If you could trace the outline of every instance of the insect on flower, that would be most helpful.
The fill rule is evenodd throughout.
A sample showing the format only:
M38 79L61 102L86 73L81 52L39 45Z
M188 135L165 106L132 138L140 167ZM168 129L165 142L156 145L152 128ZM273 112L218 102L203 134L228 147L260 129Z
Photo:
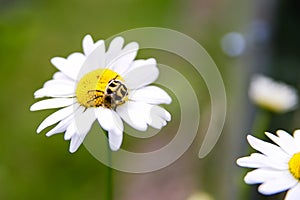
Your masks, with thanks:
M102 128L108 132L108 139L111 149L115 151L120 148L123 138L123 121L138 130L145 131L149 125L159 130L171 120L171 114L157 104L169 104L172 100L168 94L159 87L150 85L157 79L159 72L157 67L156 60L152 58L144 60L143 59L135 60L138 49L138 43L132 42L123 47L125 40L121 37L117 37L112 40L107 51L105 49L104 40L94 42L89 34L83 40L83 53L74 53L66 58L56 57L51 60L52 64L60 71L54 74L52 80L47 81L41 89L37 90L34 94L36 98L48 97L49 99L42 100L32 105L30 109L32 111L54 108L62 108L46 118L40 125L37 130L38 133L47 127L56 124L46 135L49 136L55 134L64 132L64 136L65 140L71 140L69 152L74 152L79 148L95 120L97 120Z

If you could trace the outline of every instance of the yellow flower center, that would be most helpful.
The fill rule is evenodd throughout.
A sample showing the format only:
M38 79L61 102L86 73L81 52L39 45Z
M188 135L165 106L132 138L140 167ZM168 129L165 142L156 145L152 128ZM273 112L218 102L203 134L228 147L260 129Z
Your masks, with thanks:
M115 109L119 105L124 104L128 99L128 91L126 86L125 86L123 78L117 73L109 69L99 69L88 73L82 77L78 83L76 90L76 94L77 100L79 104L85 107L98 107L102 106L103 107Z
M300 152L295 154L294 154L290 160L288 164L289 164L289 169L291 173L296 179L300 180Z

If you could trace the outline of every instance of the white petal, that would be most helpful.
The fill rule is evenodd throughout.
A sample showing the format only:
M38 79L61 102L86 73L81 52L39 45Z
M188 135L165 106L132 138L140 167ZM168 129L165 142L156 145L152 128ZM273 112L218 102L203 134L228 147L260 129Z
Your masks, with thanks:
M135 58L137 54L138 48L139 48L138 43L134 42L130 42L132 43L127 44L117 57L110 63L108 63L108 67L122 76L126 72L128 71L130 66Z
M117 107L116 111L125 122L137 130L142 131L146 131L147 129L147 124L145 119L143 110L142 109L141 111L139 106L135 106L134 103L130 102L127 102L127 103L121 106Z
M66 140L70 140L74 135L74 133L75 135L77 130L76 127L75 120L73 120L71 124L68 126L64 135L64 139Z
M72 80L69 79L68 81L68 79L64 80L59 80L51 79L53 80L46 81L43 86L43 88L50 87L58 87L56 88L62 87L66 85L70 86L74 88L76 87L76 83Z
M84 139L85 136L81 135L79 135L75 133L75 135L74 133L71 139L69 150L70 153L72 153L76 152L79 147L82 143Z
M86 74L94 70L105 67L105 46L103 42L102 44L100 44L87 56L85 61L82 65L77 77L76 76L77 80L79 80Z
M95 49L96 48L102 44L105 49L104 45L104 41L102 40L100 40L95 43L94 42L91 36L90 35L86 35L84 38L82 43L84 54L87 56L92 53Z
M38 90L34 93L35 98L50 97L74 97L75 95L75 88L73 86L67 85L62 85L59 87L50 87L50 86L42 88Z
M93 40L91 36L92 35L87 34L89 35L87 35L83 38L82 45L85 56L86 55L91 54L89 53L93 50L94 44Z
M160 129L167 124L166 121L170 121L171 120L171 116L170 113L161 107L157 106L152 106L150 111L149 113L149 117L147 121L147 125L148 124L154 128L159 129Z
M80 106L74 113L61 121L52 129L48 132L47 132L46 136L48 136L48 137L58 133L65 132L69 125L75 121L75 116L77 116L77 115L82 113L83 112L85 108Z
M95 114L102 128L108 131L114 130L114 133L118 133L119 135L123 133L123 125L122 121L115 111L114 111L110 109L99 107L98 109L97 107Z
M129 69L123 77L124 78L126 85L129 89L136 89L147 85L152 83L158 78L159 72L159 71L156 65L156 60L152 58L151 58L147 60L138 60L134 61L130 67L130 71Z
M277 159L280 162L284 162L282 163L288 162L288 161L290 158L291 157L287 154L279 147L270 143L260 140L250 135L248 135L247 138L249 143L253 148L262 153L273 159Z
M87 109L80 114L76 115L74 121L75 119L76 132L72 134L69 151L72 153L74 153L79 147L82 143L87 134L91 128L92 125L96 118L95 117L95 113L93 108L88 108L90 109Z
M289 145L289 149L292 148L290 151L291 154L292 152L292 156L295 152L296 153L300 151L300 145L298 145L296 140L292 135L287 132L283 130L279 130L277 131L276 132L276 133L281 139L285 141L285 143L288 143Z
M258 187L258 191L263 194L265 195L269 195L281 192L289 189L296 185L299 182L289 173L285 174L285 175L275 179L268 180Z
M145 131L147 129L147 125L150 125L155 128L159 129L167 123L164 121L170 121L171 117L171 116L167 111L162 108L158 106L154 106L149 104L138 102L127 102L127 103L121 106L117 107L117 111L118 113L124 121L134 128L141 131Z
M77 109L79 105L78 104L76 105L72 105L65 108L59 110L55 112L46 118L39 126L37 130L37 133L41 132L41 131L47 127L52 125L64 119L70 115Z
M112 151L117 151L120 147L122 143L123 135L123 131L124 129L122 120L120 118L115 111L106 108L102 108L100 107L98 108L97 108L95 113L98 120L101 126L104 130L108 131L108 138L110 147Z
M300 130L295 130L293 134L294 136L294 138L296 145L300 147Z
M171 98L165 91L158 87L154 86L146 86L148 87L144 87L131 92L129 95L129 99L135 101L140 101L151 104L170 104L172 100Z
M289 176L289 171L287 170L277 170L266 168L260 168L262 169L257 169L247 173L247 174L244 179L244 181L248 184L256 184L265 182L270 180L277 179L283 177L287 175Z
M288 167L287 163L281 162L276 159L273 159L269 157L259 153L253 153L248 157L239 158L237 161L237 163L239 166L251 168L259 168L266 167L281 170L287 170L288 168Z
M68 106L74 103L74 99L72 98L51 98L53 99L48 99L40 101L35 103L30 107L30 111L42 110L47 109L58 108Z
M105 66L108 66L114 62L114 61L118 56L121 52L124 42L124 39L121 37L117 37L113 39L110 44L108 50L106 54L106 59Z
M108 132L108 137L110 148L113 151L115 151L119 150L122 143L123 138L123 134L121 133L120 135L120 129L115 129ZM118 132L113 132L116 131Z
M55 134L64 132L72 122L74 118L74 116L79 109L80 111L80 108L75 111L75 114L72 114L66 118L60 121L56 126L46 133L46 136L49 137Z
M53 76L53 79L56 80L65 80L74 81L72 79L67 76L63 73L59 71L60 72L55 72Z
M282 150L283 150L290 155L292 155L297 152L295 152L295 148L292 147L294 147L292 143L289 143L285 140L281 138L277 137L274 135L270 133L265 133L270 139L282 148Z
M286 195L285 200L298 200L300 196L300 184L299 182L295 185L297 186L295 186L288 191Z
M80 134L84 134L89 131L93 123L96 119L95 113L95 109L93 108L87 108L89 109L85 109L82 113L75 116L76 125L77 129L77 132Z
M157 118L153 118L149 123L150 126L154 128L159 130L160 129L168 123L163 119L158 117Z
M51 63L59 70L65 74L65 75L74 80L78 80L75 78L77 78L79 71L81 68L85 60L85 56L83 54L79 53L73 53L66 59L59 57L55 57L51 59Z

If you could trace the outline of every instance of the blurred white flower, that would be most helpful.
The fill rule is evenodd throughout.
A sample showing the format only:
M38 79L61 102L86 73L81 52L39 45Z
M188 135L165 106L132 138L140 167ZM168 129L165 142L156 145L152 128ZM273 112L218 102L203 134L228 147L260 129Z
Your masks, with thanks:
M47 81L41 89L37 90L34 94L35 98L39 98L50 97L50 99L40 101L32 105L30 109L32 111L55 108L62 108L49 116L41 123L37 130L38 133L47 127L57 123L59 123L45 135L50 136L58 133L65 132L64 136L65 140L71 140L69 151L74 152L78 149L96 119L104 130L108 131L108 137L111 150L118 150L121 145L123 137L123 123L121 119L137 130L145 131L149 125L160 130L171 119L171 115L164 109L156 105L167 104L171 103L171 98L166 92L158 87L148 85L155 81L159 75L159 71L156 65L156 60L152 58L145 60L134 60L138 50L138 43L132 42L123 47L125 40L121 37L117 37L112 40L107 51L105 49L104 40L94 42L91 36L87 35L83 40L83 53L73 53L66 58L56 57L51 59L51 63L60 71L55 73L52 80Z
M252 101L259 106L277 113L282 113L294 109L298 103L298 98L296 90L292 87L284 83L279 82L275 82L275 81L269 78L262 75L255 75L252 79L250 85L249 92L249 96Z
M258 188L259 192L265 195L270 195L288 190L289 190L286 195L285 200L298 200L300 196L300 130L296 130L294 133L294 137L282 130L277 130L276 135L269 133L265 133L276 145L263 141L249 135L247 137L249 144L260 153L253 153L247 157L240 158L236 161L239 166L251 168L259 168L250 172L249 171L243 180L248 184L261 184Z
M188 197L187 200L213 200L213 197L207 193L205 192L199 192L195 193Z

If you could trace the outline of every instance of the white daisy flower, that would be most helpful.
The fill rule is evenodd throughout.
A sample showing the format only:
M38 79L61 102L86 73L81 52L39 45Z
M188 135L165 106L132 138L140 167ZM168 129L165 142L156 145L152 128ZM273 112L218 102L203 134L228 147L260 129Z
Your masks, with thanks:
M62 108L46 118L37 129L38 134L45 128L58 123L54 128L47 132L47 136L63 132L65 140L71 140L69 151L73 153L78 149L91 127L94 121L97 119L102 128L108 132L108 138L111 150L115 151L119 149L121 145L123 137L123 120L134 128L141 131L145 131L148 125L160 130L171 119L171 115L164 109L158 106L158 104L167 104L171 103L171 98L166 92L158 87L148 85L155 81L158 77L159 73L157 66L156 60L152 58L145 60L134 60L137 54L138 46L137 42L132 42L123 47L125 40L121 37L117 37L112 40L107 51L105 49L104 40L94 42L91 36L88 35L83 38L83 53L73 53L66 58L56 57L51 59L51 63L60 71L54 74L52 79L46 82L43 87L34 93L35 98L40 98L49 97L49 99L42 100L32 105L30 109L32 111L56 108Z
M298 102L298 98L296 90L292 87L284 83L279 82L275 82L275 81L269 78L262 75L257 75L252 78L250 85L249 92L249 96L252 101L256 104L266 109L270 110L274 112L281 113L291 110L295 108Z
M300 197L300 130L296 130L293 136L282 130L277 130L276 135L269 133L265 133L270 139L278 145L278 146L258 139L249 135L247 137L249 144L260 153L253 153L247 157L240 158L236 161L239 166L251 168L258 168L246 174L244 181L248 184L261 184L258 188L259 192L265 195L270 195L288 190L289 190L286 195L285 200L298 200Z

